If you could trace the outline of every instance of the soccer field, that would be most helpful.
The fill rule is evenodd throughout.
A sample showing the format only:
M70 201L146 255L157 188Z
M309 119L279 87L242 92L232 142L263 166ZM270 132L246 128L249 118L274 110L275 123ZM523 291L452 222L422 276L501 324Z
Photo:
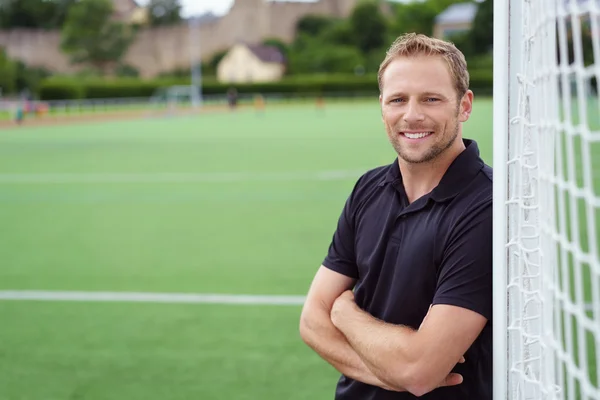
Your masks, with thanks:
M4 400L105 399L332 399L338 373L303 344L297 331L301 307L298 297L269 298L273 303L257 304L257 297L235 297L239 295L305 296L313 275L325 256L339 213L357 177L367 169L392 162L395 156L385 134L377 101L364 103L330 105L323 111L310 106L270 108L262 115L251 110L189 117L40 128L24 128L0 131L0 260L0 291L54 292L54 300L75 291L80 293L80 301L52 301L52 296L33 301L0 300L0 397ZM486 99L476 101L471 119L465 124L465 137L477 140L484 160L492 162L492 102ZM150 293L144 302L117 298L118 294ZM96 292L105 292L110 302L90 301Z

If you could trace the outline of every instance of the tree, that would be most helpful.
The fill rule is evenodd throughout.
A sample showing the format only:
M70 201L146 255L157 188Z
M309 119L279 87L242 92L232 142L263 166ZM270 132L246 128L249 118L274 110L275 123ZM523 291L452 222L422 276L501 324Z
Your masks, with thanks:
M62 32L61 49L71 56L72 63L88 63L104 73L109 73L115 68L134 38L133 28L111 20L113 10L111 0L80 0L70 8Z
M15 61L15 90L19 92L24 91L28 91L33 94L37 92L42 81L52 75L51 72L42 67L31 67L26 65L20 61Z
M396 9L396 17L393 28L395 34L398 35L410 32L420 33L428 35L432 34L435 17L438 15L435 8L431 4L427 3L423 4L419 3L410 3L406 4L399 4Z
M354 46L351 46L323 41L320 37L313 37L307 34L303 34L298 37L289 49L288 70L290 74L334 73L353 73L357 67L364 66L365 60L359 49Z
M16 70L16 65L13 61L9 59L5 51L0 47L0 89L2 94L11 93L15 90Z
M181 22L181 7L180 0L151 0L148 5L148 9L150 24L152 26L164 26L177 24Z
M472 45L473 51L477 54L484 54L490 51L493 45L493 0L485 0L479 3L475 17L469 35L472 41Z
M393 34L398 35L410 32L423 33L421 34L432 35L436 16L445 10L451 5L456 3L456 0L427 0L423 2L415 2L403 4L396 4L395 8L395 20L393 26Z
M0 29L7 29L20 27L24 28L45 29L55 29L60 27L64 23L68 8L77 1L75 0L0 0Z
M356 47L356 43L352 29L353 29L349 22L345 20L341 20L335 22L317 36L317 37L321 42L334 45L351 46Z
M379 4L374 1L365 1L357 5L350 16L350 24L356 45L365 55L372 50L380 48L386 43L387 33L387 26L385 18L380 11Z
M334 24L334 20L328 17L319 15L311 15L309 14L299 19L296 24L296 36L303 34L306 34L312 36L317 36L329 28Z

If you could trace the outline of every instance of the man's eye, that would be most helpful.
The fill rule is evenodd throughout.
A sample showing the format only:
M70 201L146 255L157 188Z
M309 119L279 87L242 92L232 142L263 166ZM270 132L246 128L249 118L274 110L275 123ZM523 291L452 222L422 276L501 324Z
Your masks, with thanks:
M430 97L431 98L427 98L427 101L430 102L436 102L440 100L438 98L434 98Z

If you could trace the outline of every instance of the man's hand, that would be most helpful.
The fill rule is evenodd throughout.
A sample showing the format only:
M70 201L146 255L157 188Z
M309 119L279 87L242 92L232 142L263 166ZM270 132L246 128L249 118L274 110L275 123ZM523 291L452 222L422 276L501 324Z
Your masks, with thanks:
M336 328L341 318L344 318L345 313L347 312L348 308L354 308L359 309L355 302L354 293L350 290L345 290L334 302L331 311L331 319Z
M333 325L342 331L341 326L345 319L352 317L354 313L366 313L355 303L354 293L350 290L345 290L334 302L331 311L331 318ZM462 375L455 373L449 373L441 383L437 386L439 387L460 385L463 381ZM460 360L459 363L465 363L464 355ZM426 321L429 312L425 317L421 325ZM379 378L384 380L384 377ZM391 388L385 388L389 390Z

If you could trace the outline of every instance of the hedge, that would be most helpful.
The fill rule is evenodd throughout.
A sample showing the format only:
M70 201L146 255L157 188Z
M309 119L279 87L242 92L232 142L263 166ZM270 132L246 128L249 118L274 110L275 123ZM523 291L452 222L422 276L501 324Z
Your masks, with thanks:
M218 82L213 79L203 79L202 92L207 95L225 94L230 87L235 87L239 93L260 93L264 94L275 93L304 94L374 92L378 91L376 75L371 74L366 76L343 75L326 75L290 76L276 82L260 83L228 84ZM104 80L86 80L66 78L51 78L42 82L39 93L40 99L47 100L117 98L151 97L160 89L178 85L190 85L190 79L169 79L141 80L133 78L127 78ZM482 93L491 93L493 76L492 70L475 70L470 72L471 82L471 88Z

